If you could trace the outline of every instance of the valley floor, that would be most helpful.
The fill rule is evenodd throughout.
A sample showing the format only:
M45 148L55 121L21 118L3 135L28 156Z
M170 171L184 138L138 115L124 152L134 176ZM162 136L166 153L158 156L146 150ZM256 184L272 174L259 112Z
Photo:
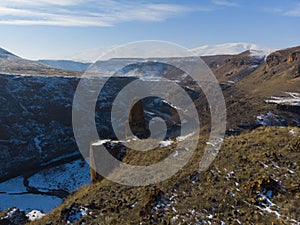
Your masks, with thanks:
M26 177L17 177L2 183L0 183L0 210L5 210L12 207L16 207L28 213L33 210L38 210L44 213L47 213L57 206L72 192L84 185L90 183L89 166L83 159L79 159L69 163L48 168Z

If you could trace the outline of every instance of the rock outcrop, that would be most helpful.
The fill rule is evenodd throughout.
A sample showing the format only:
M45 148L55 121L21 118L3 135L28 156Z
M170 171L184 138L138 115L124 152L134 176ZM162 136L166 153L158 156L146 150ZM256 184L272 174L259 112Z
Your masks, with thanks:
M286 72L285 76L289 77L290 78L296 78L300 76L300 47L294 47L296 48L291 48L274 52L275 53L272 53L266 58L264 74L267 75L271 76L276 74L277 75L281 75L282 71Z
M0 146L1 150L0 159L1 163L0 168L0 180L6 179L37 167L41 164L46 162L56 157L72 154L77 150L71 125L72 99L78 80L74 78L31 76L0 75L0 81L1 85L0 94L1 112L0 110L1 122L0 126L1 134Z
M229 82L227 81L237 82L251 74L254 70L264 62L264 56L260 56L252 55L251 51L246 51L237 55L225 55L207 56L201 57L208 65L214 73L217 78L220 82Z

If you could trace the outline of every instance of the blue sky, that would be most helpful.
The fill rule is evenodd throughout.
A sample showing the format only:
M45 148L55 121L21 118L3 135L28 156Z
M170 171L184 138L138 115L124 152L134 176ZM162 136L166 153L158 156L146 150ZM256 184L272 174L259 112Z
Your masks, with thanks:
M61 58L86 49L117 45L140 40L161 40L173 42L191 48L203 45L218 44L230 42L248 42L272 48L281 48L300 45L300 1L290 0L260 0L243 1L231 0L209 0L181 1L177 0L151 1L139 0L135 1L121 0L0 0L0 46L21 56L29 59L50 58Z

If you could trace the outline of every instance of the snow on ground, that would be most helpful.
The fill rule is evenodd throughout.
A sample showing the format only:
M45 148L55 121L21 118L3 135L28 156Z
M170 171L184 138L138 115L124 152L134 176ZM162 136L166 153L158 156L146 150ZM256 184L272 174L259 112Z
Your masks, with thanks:
M300 93L285 92L284 94L287 96L283 97L276 97L272 96L271 99L267 100L264 101L267 103L279 104L283 105L300 106Z
M43 192L47 192L47 190L63 190L71 192L86 184L90 183L89 166L86 162L81 159L63 165L57 166L38 172L28 179L30 187L36 188ZM28 193L23 183L23 177L18 177L4 182L0 183L0 210L5 210L12 207L16 207L28 213L33 210L38 210L44 213L50 212L54 208L60 204L64 200L59 197L39 194Z
M34 210L25 215L28 217L29 221L39 220L40 219L44 216L46 215L41 212L37 210Z
M283 119L271 112L267 112L266 114L263 114L256 117L256 121L259 122L257 123L263 126L275 126L273 125L280 126L284 126L285 124L285 123L284 119Z
M90 183L89 165L84 161L80 159L64 165L54 167L47 170L44 170L36 174L29 178L29 185L35 187L39 189L58 189L65 190L69 192L75 191L75 190L84 185Z
M190 133L184 136L180 136L175 139L180 142L181 141L183 141L187 139L188 138L192 137L195 133L196 132L191 132L193 133Z
M290 134L294 136L295 134L295 130L293 129L292 128L289 132Z
M177 142L180 142L185 140L191 137L195 134L195 132L191 132L193 133L190 133L186 135L182 136L178 136L176 139ZM166 141L161 141L159 146L162 147L166 147L171 145L175 142L171 140L164 140ZM175 158L177 156L176 154Z
M166 147L172 145L173 141L169 140L164 140L166 141L161 141L159 145L161 147Z
M88 215L88 209L84 207L80 206L78 207L72 207L68 215L67 222L67 224L69 224L77 221L81 218Z
M42 149L40 145L41 143L41 141L37 138L39 137L35 137L34 140L35 146L37 150L41 153L42 153Z
M62 201L63 200L57 197L42 195L28 194L16 195L4 194L0 194L1 201L0 202L0 210L5 210L12 207L16 207L27 212L37 209L41 211L46 213L51 211L54 208L59 205Z
M26 194L21 194L27 192L26 188L23 184L23 177L19 177L0 183L0 210L5 210L12 207L16 207L27 212L31 211L35 209L38 209L44 212L48 212L63 201L59 198L51 196L42 195Z
M2 208L1 205L2 199L2 195L1 193L8 193L6 194L13 193L20 193L25 192L27 191L25 186L23 184L23 177L17 177L2 183L0 183L0 192L1 199L0 204L0 208Z
M102 146L102 145L107 143L111 141L112 140L100 140L94 143L92 143L92 146Z
M263 56L266 60L266 58L270 53L274 52L274 49L269 49L265 48L267 49L257 50L251 49L250 52L250 56L254 57L263 58Z
M241 53L250 49L253 56L269 54L269 53L274 51L274 49L272 49L261 46L249 43L224 43L226 44L210 45L201 46L197 48L191 49L191 51L200 56L215 55L227 54L232 55Z

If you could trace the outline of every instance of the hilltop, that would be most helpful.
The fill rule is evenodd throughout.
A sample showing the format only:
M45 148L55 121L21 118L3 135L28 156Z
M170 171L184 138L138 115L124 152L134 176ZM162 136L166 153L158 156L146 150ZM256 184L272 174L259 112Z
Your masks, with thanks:
M4 49L0 48L0 73L11 74L33 75L57 75L61 76L74 75L78 75L77 73L66 70L61 69L51 66L45 64L41 62L24 59Z

